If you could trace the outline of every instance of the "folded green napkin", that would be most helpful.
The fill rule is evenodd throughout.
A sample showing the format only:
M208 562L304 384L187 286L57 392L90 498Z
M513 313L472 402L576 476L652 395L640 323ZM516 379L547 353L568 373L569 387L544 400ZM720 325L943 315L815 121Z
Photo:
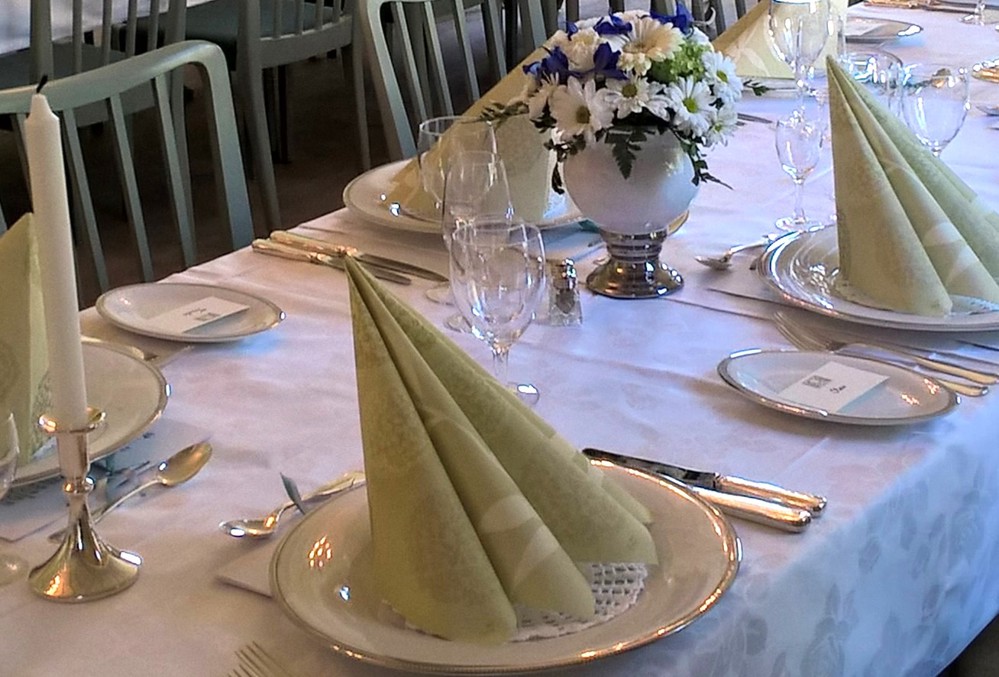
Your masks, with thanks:
M942 317L952 310L952 294L999 302L999 216L980 201L972 190L937 158L924 148L904 124L829 58L829 95L841 274L849 286L871 302L896 311Z
M497 154L504 160L514 211L524 221L534 223L542 220L546 214L550 195L550 179L555 156L543 146L550 134L536 129L526 115L510 118L496 128ZM409 212L427 218L437 214L434 197L423 190L418 163L414 157L397 172L387 193L388 201L400 204ZM464 112L466 117L477 117L490 105L508 103L521 94L529 81L521 66L544 57L545 52L539 48L505 76Z
M48 361L44 315L36 241L34 236L31 214L26 214L0 238L0 352L0 415L6 416L8 411L13 413L20 443L19 463L28 463L46 439L36 425L38 419L49 407L49 392L47 382Z
M373 547L375 579L385 600L413 625L429 633L456 640L496 644L509 639L516 629L513 603L587 619L594 614L594 596L575 562L657 562L656 548L645 525L649 512L597 469L454 344L413 311L381 288L366 272L348 258L359 404Z
M769 19L768 15L770 0L762 0L712 42L715 50L723 53L735 62L737 74L741 77L750 79L759 78L793 78L792 69L774 53L769 35ZM848 0L830 0L831 12L840 16L845 16ZM827 50L834 45L831 40Z

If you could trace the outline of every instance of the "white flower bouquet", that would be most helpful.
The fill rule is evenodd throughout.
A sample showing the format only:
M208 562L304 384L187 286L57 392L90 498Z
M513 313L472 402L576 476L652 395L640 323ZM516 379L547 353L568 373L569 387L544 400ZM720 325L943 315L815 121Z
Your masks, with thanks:
M498 120L512 115L527 114L537 128L554 131L549 145L560 161L593 143L611 143L613 155L623 176L628 179L640 143L651 134L673 133L694 164L694 182L717 179L710 175L702 150L726 141L736 127L737 117L735 102L741 98L743 85L731 60L714 50L707 36L694 26L690 12L679 2L676 16L663 16L636 9L576 23L555 34L546 45L547 57L523 67L530 81L520 96L509 104L494 106L484 116ZM561 178L556 170L552 186L561 193Z

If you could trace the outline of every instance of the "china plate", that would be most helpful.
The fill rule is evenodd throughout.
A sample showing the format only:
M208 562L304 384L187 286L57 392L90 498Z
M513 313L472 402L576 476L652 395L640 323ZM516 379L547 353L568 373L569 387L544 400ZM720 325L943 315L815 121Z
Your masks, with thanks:
M163 339L194 343L211 343L233 341L271 328L284 319L285 313L272 302L246 293L218 286L180 283L146 283L121 287L109 291L97 298L96 309L101 316L118 327L137 334ZM150 323L149 319L168 311L211 296L247 306L245 310L182 333L164 330Z
M736 578L742 547L730 525L720 514L679 484L603 463L599 464L649 509L655 521L649 526L660 557L669 565L651 567L644 591L631 609L607 622L570 635L494 646L450 641L411 630L385 619L385 606L366 578L370 571L370 541L366 493L354 490L308 514L290 532L275 552L270 565L271 591L287 616L331 646L334 651L371 664L414 671L458 674L523 672L580 664L638 647L685 627L713 606Z
M823 352L795 351L770 351L751 349L732 353L718 365L718 373L729 385L754 402L785 413L832 422L872 426L891 426L921 422L947 413L960 402L957 396L934 380L902 367L876 360ZM831 412L781 396L783 390L829 362L883 375L888 379L836 412Z
M88 437L88 450L91 462L105 457L139 436L161 415L167 403L169 387L162 374L156 367L135 357L127 348L99 342L85 342L82 347L88 404L106 412L106 421ZM52 444L45 455L17 468L13 486L21 486L60 475L58 457Z
M374 168L353 179L344 189L343 200L348 209L367 220L384 227L400 230L439 235L441 231L440 224L434 221L423 219L406 212L403 206L396 202L391 202L385 192L392 184L392 178L410 161L402 160ZM567 195L560 195L550 191L548 208L543 220L537 224L541 229L569 224L579 220L583 217Z
M847 17L845 36L847 42L858 44L879 44L899 38L915 35L924 30L921 26L905 22L870 18L855 16Z
M845 299L836 291L836 282L839 272L837 229L831 226L819 230L785 235L774 242L764 251L758 266L759 273L791 304L826 316L856 323L903 330L942 332L955 332L999 330L999 312L953 313L942 317L924 316L897 312L863 305Z

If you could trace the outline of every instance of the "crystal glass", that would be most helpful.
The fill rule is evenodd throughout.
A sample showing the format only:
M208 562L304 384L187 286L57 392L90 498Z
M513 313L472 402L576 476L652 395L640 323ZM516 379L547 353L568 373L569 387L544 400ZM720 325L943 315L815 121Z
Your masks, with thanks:
M995 24L999 19L999 13L986 8L986 0L976 0L972 14L963 16L960 19L963 23L981 26Z
M495 152L467 150L452 155L445 183L442 212L442 233L446 246L450 247L451 236L456 228L467 223L479 214L506 215L512 217L513 211L510 190L504 163Z
M545 292L545 257L541 234L536 226L519 222L504 215L480 215L469 222L458 226L453 234L450 250L450 276L455 302L470 325L475 336L487 343L492 351L494 372L497 379L515 392L528 404L534 404L540 395L534 385L510 383L507 378L509 350L530 324L539 301Z
M5 419L0 419L0 500L5 496L14 478L19 450L18 438L13 416L9 412ZM0 585L6 585L20 578L27 564L21 559L12 555L0 553Z
M958 133L963 124L970 105L970 83L967 69L937 64L914 64L904 68L901 83L901 110L906 124L924 146L928 148L934 155L939 156L943 150Z
M496 153L496 139L493 125L475 118L458 116L442 116L425 120L420 123L418 130L418 159L421 183L424 190L436 200L438 210L442 201L446 175L451 156L459 152L470 150L481 150Z
M825 125L822 120L811 117L805 114L804 110L798 109L788 117L778 120L776 127L775 142L777 154L783 169L795 182L795 195L793 216L778 219L775 224L778 229L789 231L805 230L822 225L821 223L807 218L803 206L804 182L818 164L821 154Z
M829 0L773 0L768 7L768 33L772 47L779 58L789 65L794 73L798 90L799 102L803 101L808 89L809 72L828 42L831 32L835 30L830 19Z

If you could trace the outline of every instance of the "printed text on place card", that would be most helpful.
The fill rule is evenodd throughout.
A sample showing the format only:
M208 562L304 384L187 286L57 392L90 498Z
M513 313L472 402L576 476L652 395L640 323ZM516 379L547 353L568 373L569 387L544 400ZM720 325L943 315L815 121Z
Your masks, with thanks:
M889 377L884 375L866 371L834 362L827 362L826 364L797 381L780 392L781 397L794 402L836 413L853 401L875 388Z
M151 319L150 322L162 330L183 333L238 313L247 310L248 306L216 297L207 297L166 312Z

